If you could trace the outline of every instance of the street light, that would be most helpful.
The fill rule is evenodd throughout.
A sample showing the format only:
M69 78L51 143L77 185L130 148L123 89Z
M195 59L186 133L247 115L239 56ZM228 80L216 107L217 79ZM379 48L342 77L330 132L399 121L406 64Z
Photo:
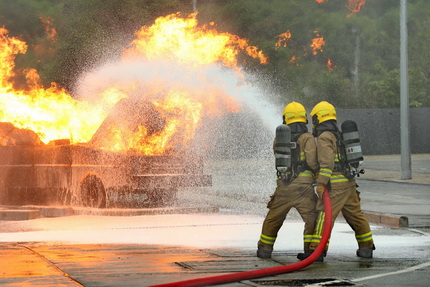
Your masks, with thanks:
M408 46L407 23L407 7L406 0L400 0L400 133L401 143L400 141L401 155L401 179L404 180L411 179L411 157L410 144L409 101L408 64Z

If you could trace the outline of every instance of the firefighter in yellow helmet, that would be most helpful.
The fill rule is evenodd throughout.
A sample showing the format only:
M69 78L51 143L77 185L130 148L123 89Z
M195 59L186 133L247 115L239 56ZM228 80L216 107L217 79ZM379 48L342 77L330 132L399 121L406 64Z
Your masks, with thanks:
M340 149L341 142L340 137L340 132L337 125L336 112L334 106L324 100L315 106L311 112L313 127L313 133L317 140L317 153L320 170L316 179L316 189L319 199L317 205L318 217L314 234L315 237L310 246L311 251L297 254L298 259L302 260L308 257L316 247L321 239L322 232L321 228L324 224L324 205L322 199L322 195L326 187L331 196L333 225L336 218L341 211L346 221L354 231L358 245L357 256L365 258L372 258L373 254L374 246L372 235L368 221L364 216L361 209L359 193L356 189L356 181L347 177L343 165L343 161ZM323 256L320 256L317 261L323 261ZM325 255L327 251L328 243L324 254Z
M315 207L317 199L312 186L314 173L318 168L315 139L308 131L307 126L307 116L305 108L300 103L292 102L285 107L283 114L283 123L288 125L291 130L291 140L297 144L295 149L292 149L292 162L293 174L298 175L292 181L286 184L278 178L277 182L277 186L267 206L269 210L262 226L262 231L258 245L257 256L261 258L271 258L274 244L277 238L278 232L291 208L296 208L305 223L304 230L304 248L305 252L309 251L309 247L313 235L317 214Z

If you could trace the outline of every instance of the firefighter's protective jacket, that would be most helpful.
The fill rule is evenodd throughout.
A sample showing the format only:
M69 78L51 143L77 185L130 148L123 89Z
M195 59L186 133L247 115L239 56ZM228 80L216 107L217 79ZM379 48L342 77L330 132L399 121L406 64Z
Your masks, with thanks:
M342 183L350 183L350 185L355 185L355 182L349 180L342 174L340 170L337 170L340 165L339 161L340 155L338 154L337 139L335 135L331 132L327 131L318 136L317 145L317 150L319 167L320 169L316 181L323 184L327 186L330 184Z

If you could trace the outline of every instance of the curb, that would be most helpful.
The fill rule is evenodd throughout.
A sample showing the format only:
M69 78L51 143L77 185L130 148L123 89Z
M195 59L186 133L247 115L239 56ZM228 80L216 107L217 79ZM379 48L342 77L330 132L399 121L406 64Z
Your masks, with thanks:
M25 210L27 209L17 210L1 209L0 212L0 220L11 221L17 221L35 219L40 218L40 211L38 210Z
M40 212L40 216L43 217L58 217L69 216L74 215L74 211L72 207L56 207L40 206L36 206L30 205L28 206L24 206L20 207L20 208L32 210L37 210Z
M430 183L424 182L410 181L393 179L373 178L367 178L365 179L360 179L360 181L371 181L386 182L404 184L417 185L430 186Z
M374 224L379 224L391 227L400 228L409 227L409 220L407 216L405 216L389 215L380 213L365 211L363 211L364 216L365 215L369 222L376 223Z

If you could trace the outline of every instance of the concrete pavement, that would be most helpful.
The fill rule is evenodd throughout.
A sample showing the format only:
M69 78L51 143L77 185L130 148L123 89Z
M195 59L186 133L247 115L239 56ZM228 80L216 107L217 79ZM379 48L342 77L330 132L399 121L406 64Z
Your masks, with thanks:
M417 154L412 156L411 163L412 178L407 180L401 180L401 167L400 155L370 156L366 156L364 164L365 174L357 179L361 193L362 201L362 209L366 214L370 222L396 227L430 227L430 154Z

